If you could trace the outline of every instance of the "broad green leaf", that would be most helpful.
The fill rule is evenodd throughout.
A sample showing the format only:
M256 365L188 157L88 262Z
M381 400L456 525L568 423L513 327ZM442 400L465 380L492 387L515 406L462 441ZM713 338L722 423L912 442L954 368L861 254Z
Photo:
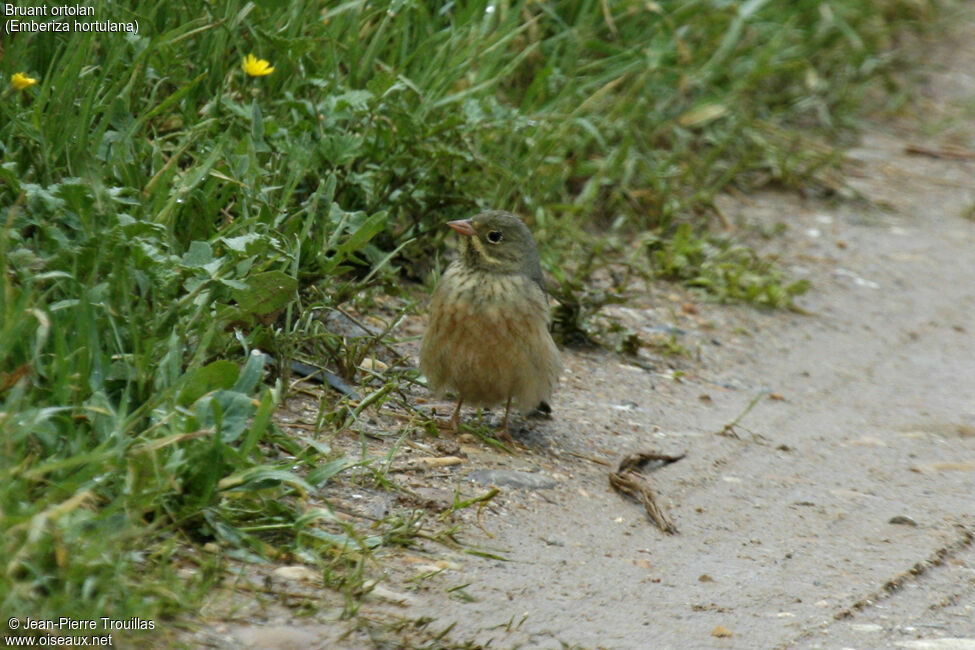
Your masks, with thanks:
M328 462L309 473L307 479L310 484L317 487L323 484L337 474L357 464L355 461L351 461L345 457L341 457Z
M360 225L339 248L343 253L351 253L360 249L374 237L385 229L387 218L387 214L384 210L373 215Z
M232 389L242 393L248 394L252 393L263 376L264 365L269 361L269 356L258 350L252 350L238 380Z
M205 396L197 401L195 411L197 419L203 428L216 428L220 440L225 443L231 443L238 439L246 429L248 421L255 411L253 400L246 394L230 390L219 390Z
M207 242L203 241L193 241L181 260L181 265L188 268L201 268L213 261L213 253L211 245Z
M283 308L293 300L298 286L297 280L291 276L281 271L275 270L250 276L246 279L247 289L233 291L233 296L243 311L250 314L263 315L270 314Z
M228 360L218 360L197 369L189 378L184 380L184 385L177 399L177 403L184 406L192 404L205 394L214 390L231 388L238 378L240 372L237 364Z

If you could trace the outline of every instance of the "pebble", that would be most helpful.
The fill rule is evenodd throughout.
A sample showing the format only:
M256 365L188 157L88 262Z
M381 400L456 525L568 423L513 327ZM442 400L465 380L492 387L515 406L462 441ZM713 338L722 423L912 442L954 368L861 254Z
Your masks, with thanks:
M322 583L322 573L303 565L280 566L271 573L276 578L283 580L295 581L313 583Z
M493 485L501 487L520 488L533 490L554 488L556 484L554 480L541 474L512 470L477 470L469 474L467 478L472 481L484 485Z
M851 625L851 629L855 631L862 632L875 632L882 631L883 627L881 625L873 623L856 623Z
M904 515L897 515L888 520L888 523L892 524L896 524L914 526L918 526L918 523L912 518L908 516Z

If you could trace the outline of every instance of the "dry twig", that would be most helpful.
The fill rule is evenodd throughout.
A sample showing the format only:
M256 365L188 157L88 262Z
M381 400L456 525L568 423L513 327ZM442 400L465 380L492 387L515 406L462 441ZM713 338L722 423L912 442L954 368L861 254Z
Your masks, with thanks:
M675 462L683 458L684 454L674 456L655 452L640 452L626 456L622 459L616 471L609 474L609 481L613 489L642 503L651 519L655 522L663 532L675 535L678 531L657 502L654 494L642 472L647 463L654 461L660 462L664 465Z
M975 160L975 151L973 151L954 146L948 145L938 148L932 148L920 145L909 144L905 146L905 152L909 154L926 156L931 158L957 160Z

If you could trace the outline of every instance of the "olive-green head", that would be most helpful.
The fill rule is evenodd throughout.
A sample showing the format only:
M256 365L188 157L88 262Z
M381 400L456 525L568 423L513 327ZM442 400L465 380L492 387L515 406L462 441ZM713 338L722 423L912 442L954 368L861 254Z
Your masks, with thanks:
M493 210L480 213L469 219L446 222L448 226L463 235L461 252L463 264L473 269L503 274L519 274L526 275L542 285L543 279L538 252L532 234L524 223L515 215L505 211Z

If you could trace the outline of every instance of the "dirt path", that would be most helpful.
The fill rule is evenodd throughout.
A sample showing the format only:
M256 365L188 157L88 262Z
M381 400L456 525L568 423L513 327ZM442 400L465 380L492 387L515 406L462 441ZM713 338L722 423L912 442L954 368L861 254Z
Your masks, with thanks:
M952 48L949 67L930 73L930 112L921 116L927 126L942 120L942 137L925 137L917 124L872 126L852 153L851 185L874 203L834 205L768 193L726 208L750 223L787 223L787 235L775 243L794 272L808 275L816 288L800 302L810 315L712 307L673 320L681 305L658 293L626 308L633 327L675 324L687 331L680 343L699 350L701 359L680 379L624 364L607 354L567 354L569 373L554 404L557 418L536 428L527 438L531 450L514 459L483 452L453 476L462 485L470 471L495 466L533 472L555 484L551 489L505 488L481 521L492 538L467 539L502 552L508 563L463 556L422 590L402 613L455 624L451 636L506 647L775 647L975 647L975 272L975 222L965 216L975 204L975 161L911 154L909 144L941 149L946 143L973 149L971 121L975 95L975 49L970 38ZM667 537L649 524L639 505L623 501L607 487L607 468L568 453L609 460L647 447L688 456L650 476L681 533ZM741 422L737 439L716 434L764 390L769 392ZM463 584L473 603L449 596L443 589Z
M921 159L903 153L908 141L894 132L870 131L853 155L865 163L854 185L870 198L890 202L885 212L846 205L838 209L781 195L762 195L740 210L750 219L787 220L791 234L778 244L812 277L816 288L803 302L810 316L713 307L679 321L686 343L700 346L701 360L680 380L620 363L607 354L569 354L569 376L553 405L559 416L528 436L533 450L514 459L471 451L471 464L456 473L458 483L472 470L494 466L533 472L554 482L552 489L506 489L481 522L493 538L466 539L496 549L512 561L499 563L462 556L402 613L456 623L451 636L499 646L644 648L729 647L950 647L909 645L919 639L964 638L955 648L975 648L975 322L975 224L960 217L975 201L975 163ZM667 537L651 526L638 505L625 502L607 487L607 468L568 453L609 460L645 448L688 453L685 459L650 474L681 534ZM667 297L650 296L645 309L631 304L629 316L650 326L670 321ZM761 392L770 391L742 421L736 438L717 435ZM465 583L474 603L451 598L442 589ZM711 636L721 625L732 637Z
M851 156L849 184L870 201L831 204L773 192L723 204L727 213L749 224L787 224L786 235L771 241L793 273L811 278L814 289L799 301L809 315L704 305L682 312L684 297L656 291L616 312L635 329L674 325L684 331L677 342L700 354L676 373L662 365L652 372L603 353L566 353L567 374L553 404L555 419L531 423L522 438L528 448L513 457L463 442L464 464L413 477L409 486L423 494L475 496L500 483L502 491L479 515L473 507L459 515L469 522L463 540L506 558L502 561L432 547L433 556L407 550L393 565L384 586L406 602L395 605L377 598L362 613L434 618L430 628L451 630L446 638L505 648L816 648L975 648L975 219L975 160L911 154L908 146L975 148L975 44L967 37L931 55L949 63L929 71L928 105L914 120L870 127ZM648 476L680 533L666 536L649 522L641 508L609 489L605 463L646 448L688 455ZM322 644L324 627L307 627L272 640L241 628L231 631L241 643L304 648ZM760 399L730 436L720 434L758 395Z

